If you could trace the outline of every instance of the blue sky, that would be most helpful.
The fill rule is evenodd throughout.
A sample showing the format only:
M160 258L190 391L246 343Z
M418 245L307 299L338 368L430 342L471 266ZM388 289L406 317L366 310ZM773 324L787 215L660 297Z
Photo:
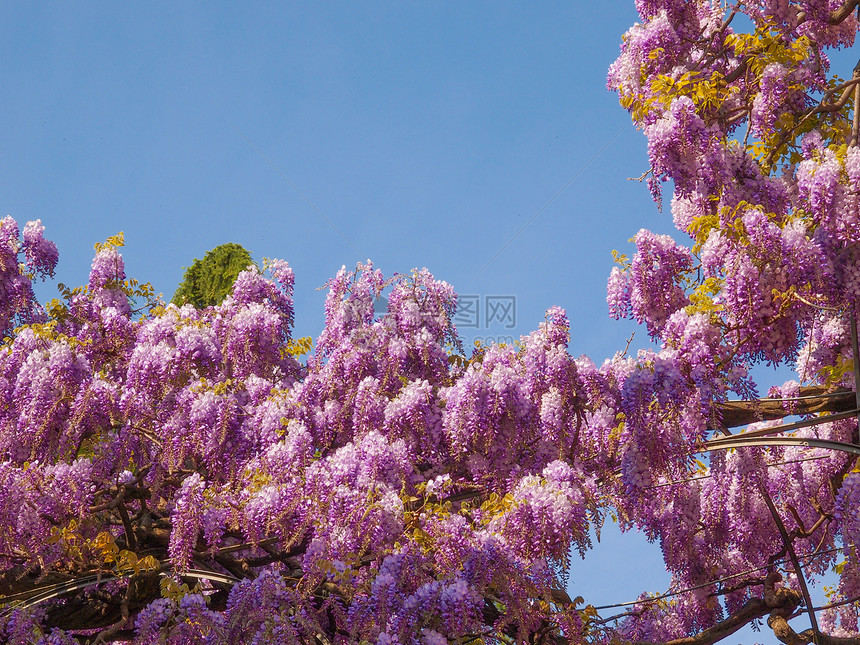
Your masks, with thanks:
M524 334L536 327L549 305L565 306L572 323L572 354L587 353L598 363L623 347L632 326L608 320L604 294L613 248L629 251L628 239L641 227L671 233L671 216L658 213L643 184L627 180L647 170L645 141L605 86L606 69L617 56L621 35L636 19L632 1L610 0L603 2L526 2L214 3L176 2L6 3L0 7L0 54L3 88L0 114L0 209L22 222L40 218L61 252L57 280L73 285L86 282L94 243L123 230L128 274L151 283L169 299L188 264L219 243L239 242L256 257L283 257L296 269L296 335L318 335L325 292L316 290L342 266L370 258L387 274L424 266L485 307L489 296L515 297L516 318L462 329L464 339ZM657 547L610 530L593 558L573 566L570 591L596 604L634 599L642 590L662 591L667 583ZM39 291L53 298L53 284Z
M636 19L631 2L555 4L538 7L509 3L303 3L227 5L159 2L123 4L8 4L1 8L4 99L0 104L0 189L3 210L21 221L40 218L61 248L60 280L74 285L86 279L93 243L121 230L126 233L128 271L170 297L186 265L217 244L229 241L243 243L256 256L287 258L297 273L297 333L315 335L321 324L323 293L315 291L343 265L370 258L388 274L425 266L465 294L517 296L517 334L534 328L551 304L567 307L574 329L573 351L600 359L615 352L625 332L609 335L603 291L613 248L622 248L641 225L668 227L669 219L658 215L642 185L625 180L646 170L645 142L605 87L606 68L617 55L621 32ZM515 235L567 184L567 188L511 242Z

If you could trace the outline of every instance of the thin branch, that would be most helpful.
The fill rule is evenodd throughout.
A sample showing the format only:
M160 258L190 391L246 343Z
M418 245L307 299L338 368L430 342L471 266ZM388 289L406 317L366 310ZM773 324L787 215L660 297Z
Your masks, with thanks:
M860 412L859 408L849 407L848 409L837 413L825 415L786 424L779 425L722 437L711 440L706 444L716 444L720 442L731 441L743 437L748 438L770 436L807 427L811 427L845 419L853 417ZM796 412L790 413L784 410L780 416L776 417L764 414L765 419L756 419L756 421L771 420L785 417L791 414L809 414L805 412Z
M793 541L789 536L781 517L773 503L769 493L765 487L761 484L760 491L774 519L792 563L797 577L812 626L814 642L818 643L816 636L820 631L818 625L817 620L803 571L796 553L793 546Z
M860 445L823 439L796 437L792 436L786 437L744 437L744 435L734 435L732 439L728 438L718 440L712 445L708 442L692 454L700 452L710 452L737 448L756 447L781 446L815 448L838 451L860 456Z
M674 485L682 484L710 478L714 476L709 473L684 479L663 482L650 486L644 487L643 490L650 490L668 487ZM787 465L804 462L825 459L829 458L829 456L817 456L798 459L765 463L765 467L773 467L783 465Z
M813 609L817 612L822 611L857 602L860 602L860 596L858 596L836 602L830 603L826 605L816 607Z
M824 101L829 95L837 91L837 88L832 88L826 92L819 103L814 107L809 109L805 115L792 127L785 130L777 143L770 152L763 165L767 167L771 166L775 156L782 147L787 144L797 130L810 118L817 114L821 114L838 111L846 104L852 92L851 90L860 83L860 76L856 70L854 76L855 77L839 86L844 88L840 98L834 103L829 103L825 104Z

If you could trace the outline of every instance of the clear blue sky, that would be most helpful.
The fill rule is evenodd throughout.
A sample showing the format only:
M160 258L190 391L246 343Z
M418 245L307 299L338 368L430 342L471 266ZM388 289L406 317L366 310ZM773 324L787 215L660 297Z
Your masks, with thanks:
M605 86L606 69L617 54L621 34L636 18L631 1L601 3L549 3L537 8L526 3L244 3L241 8L215 3L8 3L2 7L3 100L0 104L0 209L22 221L40 218L61 249L60 280L74 285L86 279L94 243L122 229L129 272L171 297L186 265L220 242L240 242L255 255L288 259L297 274L297 333L317 335L321 321L323 293L316 291L340 266L369 258L387 274L424 266L465 294L517 296L517 334L533 329L553 303L567 307L573 323L573 351L601 359L617 349L626 329L609 336L603 291L613 248L622 248L641 225L670 227L669 219L658 215L643 185L625 180L646 170L645 142ZM567 188L511 243L511 239L569 182ZM478 329L475 334L509 333L510 329ZM312 208L284 176L317 208Z
M249 3L177 2L5 3L0 8L0 56L3 86L0 107L0 209L22 222L40 218L60 250L59 280L73 286L86 281L94 243L123 230L128 273L171 297L186 265L221 242L241 242L256 257L286 258L296 271L297 335L318 335L325 292L316 290L342 266L369 258L387 274L424 266L465 294L477 296L482 309L477 329L463 329L467 343L477 336L519 335L535 328L549 305L565 306L572 323L572 354L587 353L598 363L623 347L632 327L608 320L604 296L612 249L629 250L628 239L641 227L671 233L671 216L658 213L643 184L626 180L647 170L644 138L605 87L606 69L617 55L621 35L636 19L632 0L601 2L331 2ZM667 583L656 546L610 532L607 545L585 564L574 562L570 591L596 604L634 599L642 590L661 591ZM486 296L515 296L515 326L484 320ZM54 296L53 284L39 293Z

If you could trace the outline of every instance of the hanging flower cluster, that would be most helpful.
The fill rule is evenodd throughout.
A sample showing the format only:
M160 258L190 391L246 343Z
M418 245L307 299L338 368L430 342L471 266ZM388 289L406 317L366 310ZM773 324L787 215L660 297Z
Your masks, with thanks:
M0 220L0 324L7 336L0 353L0 641L68 644L93 635L142 643L573 643L713 639L745 621L769 617L790 642L811 642L814 635L790 635L787 621L803 603L804 585L834 570L840 579L818 626L832 635L858 640L858 480L853 456L824 447L858 443L856 420L843 415L793 426L792 440L761 447L715 440L743 423L750 438L779 434L780 418L830 410L854 381L851 323L860 289L860 155L846 108L856 83L828 79L827 48L851 45L858 26L852 0L749 2L730 7L704 0L637 0L642 22L628 30L608 81L648 139L649 187L657 201L670 180L676 237L642 230L634 237L635 253L610 274L607 298L611 315L645 324L653 344L634 353L620 353L600 365L569 353L571 327L566 311L552 306L536 330L513 343L462 351L454 324L456 291L424 269L387 278L370 263L340 270L328 283L324 328L315 343L293 337L293 270L282 260L242 271L224 302L204 308L166 306L124 273L120 236L98 246L88 283L43 307L34 302L31 280L53 273L58 253L37 221L20 229L11 217ZM587 554L593 533L608 515L659 544L672 579L672 597L642 596L625 616L604 622L594 608L564 592L572 553ZM752 369L758 363L795 365L798 376L760 400ZM750 34L735 30L739 11L754 25ZM389 302L384 314L373 309L385 291ZM731 395L755 401L729 405Z

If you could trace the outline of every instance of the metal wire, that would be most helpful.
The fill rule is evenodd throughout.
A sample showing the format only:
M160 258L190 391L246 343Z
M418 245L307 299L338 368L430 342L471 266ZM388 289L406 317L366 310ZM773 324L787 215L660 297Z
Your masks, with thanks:
M642 490L651 490L704 479L711 478L712 474L703 474L691 478L671 481L653 485L645 488ZM765 464L766 467L773 467L781 465L786 465L830 458L826 456L816 456L799 459L774 462Z
M789 559L776 561L776 562L725 576L721 578L696 585L682 590L674 591L668 591L660 595L637 600L594 607L595 611L645 604L680 595L703 588L719 584L726 581L754 573L767 570L773 567L789 563ZM847 547L841 546L824 550L813 554L799 555L798 559L809 560L837 551L843 550ZM626 613L620 616L629 615Z

